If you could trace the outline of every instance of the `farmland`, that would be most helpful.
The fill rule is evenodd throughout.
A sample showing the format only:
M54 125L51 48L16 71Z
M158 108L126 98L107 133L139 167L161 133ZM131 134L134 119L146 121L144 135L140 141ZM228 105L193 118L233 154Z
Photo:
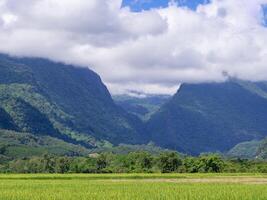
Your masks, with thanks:
M76 174L64 175L53 175L37 174L35 175L0 175L0 200L54 200L96 199L132 200L133 199L140 200L147 199L190 200L213 200L217 199L228 200L267 200L267 175L257 174L101 174L97 175L93 174L87 175Z

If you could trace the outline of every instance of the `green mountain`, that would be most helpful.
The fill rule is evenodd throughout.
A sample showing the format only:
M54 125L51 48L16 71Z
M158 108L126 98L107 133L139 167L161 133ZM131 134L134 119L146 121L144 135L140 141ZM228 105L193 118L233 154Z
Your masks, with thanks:
M130 113L137 116L138 117L144 121L147 121L155 112L159 110L161 106L167 102L171 97L172 96L166 95L154 95L144 94L143 96L139 96L125 95L117 95L113 96L113 98L117 105L118 105Z
M56 138L48 136L38 136L31 134L12 131L2 130L0 128L0 157L5 158L5 160L10 160L14 159L35 156L41 156L45 154L54 154L64 156L64 155L71 156L84 156L89 155L90 151L84 147L68 143Z
M258 141L254 140L253 141L243 142L238 144L233 148L226 154L229 157L235 158L250 159L257 159L261 160L262 159L266 160L267 158L267 137L266 139Z
M262 141L259 146L256 156L256 158L261 159L267 160L267 138L263 140Z
M226 155L231 158L235 158L250 159L254 159L258 156L259 148L262 143L262 141L252 140L254 141L249 141L240 143L238 144L228 151Z
M127 144L127 149L147 148L146 144L151 141L163 148L171 149L190 154L198 154L204 152L227 152L235 146L234 152L240 153L244 149L248 149L246 156L250 157L255 155L259 157L265 157L267 143L261 143L259 148L255 143L241 143L248 141L261 140L267 136L267 82L251 82L232 79L223 83L183 84L173 97L157 95L152 95L136 97L126 95L113 97L115 102L97 74L87 68L83 68L38 58L18 58L0 54L0 128L5 134L0 134L1 148L5 150L8 144L15 138L12 148L18 147L24 149L29 146L28 152L39 152L49 150L48 145L54 146L58 150L52 152L59 153L58 148L68 149L62 153L71 154L80 154L73 149L83 147L89 149L96 148L113 151L112 145ZM34 138L35 143L19 143L23 141L28 141L27 137ZM118 146L117 151L125 150L125 146ZM17 139L20 135L24 139ZM0 153L1 157L7 155Z
M193 154L198 154L202 152L227 151L237 144L241 142L261 139L267 136L267 92L267 84L263 82L261 83L255 83L230 79L229 81L222 83L185 84L183 84L179 90L170 101L163 106L158 112L154 114L147 124L147 128L150 132L151 140L160 146L175 149L182 152Z
M97 74L87 68L83 68L50 61L45 59L33 58L17 58L4 55L0 55L0 128L12 130L19 132L26 132L40 136L49 136L60 139L75 144L80 144L89 148L106 145L110 142L114 144L125 143L142 143L143 137L143 126L141 120L125 111L114 103L107 89Z

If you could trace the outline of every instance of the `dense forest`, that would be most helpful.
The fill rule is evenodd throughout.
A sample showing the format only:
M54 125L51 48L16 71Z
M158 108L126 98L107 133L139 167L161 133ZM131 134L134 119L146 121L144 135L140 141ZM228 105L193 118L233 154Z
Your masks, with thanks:
M170 151L165 151L158 154L154 154L147 151L138 151L125 154L103 153L94 153L90 154L86 157L76 157L58 156L47 154L38 157L22 158L14 160L2 162L0 165L0 172L5 173L220 173L224 172L231 173L243 173L247 172L254 173L267 173L267 167L266 162L259 160L231 159L227 159L218 154L204 154L197 157L193 157L185 156L176 152Z

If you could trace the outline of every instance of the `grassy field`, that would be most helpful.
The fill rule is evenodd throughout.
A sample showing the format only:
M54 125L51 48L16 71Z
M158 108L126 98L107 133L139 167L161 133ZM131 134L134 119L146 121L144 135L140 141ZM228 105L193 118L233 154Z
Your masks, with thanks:
M173 200L263 200L267 200L267 175L257 174L167 174L144 174L112 175L108 174L102 175L80 175L74 174L72 175L0 175L0 200L86 200L90 199L95 200L101 199L110 200L145 200L149 199L154 200L160 199Z

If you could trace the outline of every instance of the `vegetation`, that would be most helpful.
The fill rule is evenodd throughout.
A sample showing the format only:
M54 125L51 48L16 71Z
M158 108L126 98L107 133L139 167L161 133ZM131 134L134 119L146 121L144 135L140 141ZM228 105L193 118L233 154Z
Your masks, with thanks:
M253 159L257 157L260 149L259 149L262 142L263 141L252 140L254 141L244 142L238 144L227 153L227 156L236 158Z
M267 140L242 143L233 148L226 157L218 154L202 154L197 157L189 156L165 149L170 148L194 155L204 152L230 149L239 142L265 138L267 130L266 122L267 104L267 83L254 83L232 80L226 83L191 85L183 85L177 94L170 100L166 97L131 98L117 97L117 102L123 109L115 104L99 76L90 70L57 63L42 59L14 58L0 54L0 174L0 199L10 200L89 199L170 199L195 200L200 199L213 200L218 199L227 200L231 199L262 200L267 199L266 186L267 176L259 174L232 174L236 173L267 173ZM252 159L247 160L239 157Z
M81 68L54 62L48 60L35 58L15 58L0 54L0 128L22 132L26 132L37 135L45 135L61 139L75 144L78 143L88 148L105 146L109 142L116 143L136 143L142 140L141 135L143 126L140 120L136 117L129 114L119 107L115 105L107 89L97 74L86 68Z
M95 148L107 148L121 144L146 144L151 141L162 148L166 148L193 155L205 152L227 151L240 142L264 138L267 131L266 119L267 107L267 90L266 83L261 82L255 83L233 80L223 83L215 83L191 85L187 84L182 85L178 93L169 99L169 96L148 96L144 98L136 98L124 96L115 97L116 101L122 108L115 104L108 91L98 75L89 69L76 67L43 59L33 58L15 58L0 54L0 129L12 130L21 133L29 133L36 136L48 136L90 149ZM255 152L255 147L250 149Z
M165 148L175 149L180 152L196 155L203 152L214 152L219 151L224 153L240 142L264 139L267 135L267 125L266 121L267 117L267 88L265 83L259 83L246 82L238 80L231 79L222 83L183 84L173 98L160 108L151 118L148 122L146 127L150 135L150 140L154 142L158 145Z
M26 157L10 160L2 160L0 171L4 173L160 173L207 173L220 173L224 172L235 173L241 172L262 173L267 173L267 166L265 161L253 161L237 159L233 160L224 159L220 155L214 154L207 154L196 157L190 157L178 154L178 153L170 151L164 151L158 154L154 154L144 151L137 151L126 154L100 153L92 153L87 156L81 157L74 156L70 157L64 156L57 156L49 154L45 154L41 156ZM5 149L0 149L2 153Z
M2 130L0 128L0 155L6 159L4 160L11 160L21 158L36 156L41 156L45 153L50 154L61 156L65 155L70 156L85 156L89 154L89 150L79 145L75 145L70 143L65 142L65 141L48 136L38 136L27 133L21 133L12 131ZM0 157L0 164L2 160Z
M151 143L140 145L139 145L121 144L117 146L110 146L106 145L106 147L100 147L92 150L91 152L94 153L101 153L103 152L117 154L128 154L132 152L144 151L153 154L159 154L163 152L168 151L168 149L164 149L157 146L154 143L150 142Z
M165 199L172 200L197 200L201 199L210 200L240 200L264 200L267 198L266 185L262 184L266 180L265 176L245 174L245 178L240 175L235 175L231 176L223 174L224 177L217 176L210 174L204 176L199 174L193 175L183 175L175 174L171 175L161 174L154 174L150 175L146 174L114 175L106 174L108 175L41 175L0 175L0 199L11 200L41 200L61 199L68 200L79 199L86 200L84 199L100 200L104 199L125 200Z

